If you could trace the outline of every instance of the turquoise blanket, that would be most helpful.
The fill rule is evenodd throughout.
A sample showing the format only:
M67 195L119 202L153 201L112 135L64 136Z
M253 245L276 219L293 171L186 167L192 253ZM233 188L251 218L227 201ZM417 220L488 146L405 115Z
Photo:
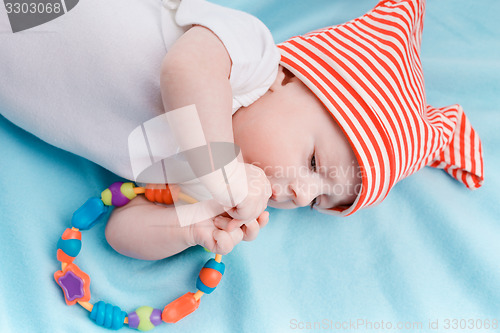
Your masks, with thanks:
M500 204L500 172L500 130L500 30L498 26L499 0L441 0L428 2L424 28L422 58L425 75L428 103L439 107L460 102L483 141L486 179L482 189L471 192L440 170L426 168L396 185L383 204L346 218L334 218L308 209L286 210L270 209L270 222L255 241L238 245L224 260L226 268L221 284L212 294L203 297L198 310L176 324L162 324L155 332L285 332L311 329L338 331L356 329L360 332L400 328L410 332L433 331L473 331L482 325L484 333L500 327ZM56 257L56 244L65 228L69 226L72 213L88 198L97 194L118 178L95 164L46 144L0 117L0 332L108 332L88 319L88 312L79 306L67 307L52 274L60 268ZM171 258L154 262L131 259L116 253L106 242L102 223L83 233L84 246L75 263L91 276L92 303L103 300L130 312L143 304L159 309L188 291L194 292L197 273L211 255L197 246ZM293 0L241 1L218 0L223 4L253 13L267 24L277 41L324 26L339 23L360 15L375 5L374 0Z

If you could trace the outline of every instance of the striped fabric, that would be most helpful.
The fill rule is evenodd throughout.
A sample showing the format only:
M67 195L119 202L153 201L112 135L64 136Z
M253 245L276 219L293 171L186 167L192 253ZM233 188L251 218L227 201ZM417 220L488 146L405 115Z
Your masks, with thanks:
M302 36L296 36L278 45L282 56L281 64L299 78L322 102L331 113L349 140L358 160L363 175L361 192L350 208L327 211L334 214L349 215L362 208L380 203L397 182L427 165L445 170L453 177L472 189L480 187L483 182L483 166L481 142L459 104L441 108L434 108L426 104L423 73L420 58L420 49L425 7L425 1L415 0L382 1L372 10L363 16L343 24L314 31Z

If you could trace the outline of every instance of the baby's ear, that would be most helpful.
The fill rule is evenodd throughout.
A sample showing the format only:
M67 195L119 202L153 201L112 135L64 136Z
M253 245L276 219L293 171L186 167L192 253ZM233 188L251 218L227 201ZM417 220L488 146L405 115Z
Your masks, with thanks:
M270 87L269 90L273 92L278 90L283 86L287 84L295 77L289 70L285 68L281 65L279 65L277 76L274 82Z

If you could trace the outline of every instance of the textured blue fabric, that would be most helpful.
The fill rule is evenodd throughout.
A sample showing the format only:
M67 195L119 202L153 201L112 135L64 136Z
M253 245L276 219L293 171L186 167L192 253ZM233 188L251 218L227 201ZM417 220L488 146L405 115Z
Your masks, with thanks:
M286 332L309 325L329 328L337 323L391 323L395 328L399 321L422 322L422 331L428 331L429 319L444 330L447 319L500 319L500 218L499 169L500 124L500 30L497 23L500 1L441 0L428 2L424 28L422 56L429 105L439 106L460 103L483 140L486 178L484 188L471 192L440 170L426 168L397 185L382 204L346 218L336 218L305 209L287 211L270 209L270 222L255 241L241 244L229 255L223 258L226 268L225 276L215 292L202 298L199 310L175 324L163 324L154 329L158 332ZM0 332L110 332L92 322L87 311L77 305L68 307L52 275L59 267L56 258L56 245L66 227L70 227L72 213L88 199L120 179L92 163L46 144L0 117L0 215ZM104 240L104 223L100 222L93 229L82 232L83 249L74 262L91 277L92 303L102 301L114 304L129 312L144 304L160 309L188 291L194 292L197 274L210 255L198 246L168 259L152 262L131 259L117 254ZM325 0L278 0L217 0L222 4L242 9L258 16L268 25L278 42L293 35L351 19L370 9L377 1Z

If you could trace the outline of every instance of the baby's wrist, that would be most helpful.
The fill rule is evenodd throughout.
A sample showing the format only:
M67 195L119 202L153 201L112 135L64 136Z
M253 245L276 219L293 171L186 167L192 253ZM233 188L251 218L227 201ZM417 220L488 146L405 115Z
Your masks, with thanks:
M234 160L220 169L199 178L201 182L207 189L216 201L223 206L228 207L234 207L243 201L248 196L248 184L245 164L238 161L236 157Z
M183 229L183 238L187 247L191 247L193 246L200 245L195 236L195 229L197 226L197 224L192 224L184 227L180 227Z

